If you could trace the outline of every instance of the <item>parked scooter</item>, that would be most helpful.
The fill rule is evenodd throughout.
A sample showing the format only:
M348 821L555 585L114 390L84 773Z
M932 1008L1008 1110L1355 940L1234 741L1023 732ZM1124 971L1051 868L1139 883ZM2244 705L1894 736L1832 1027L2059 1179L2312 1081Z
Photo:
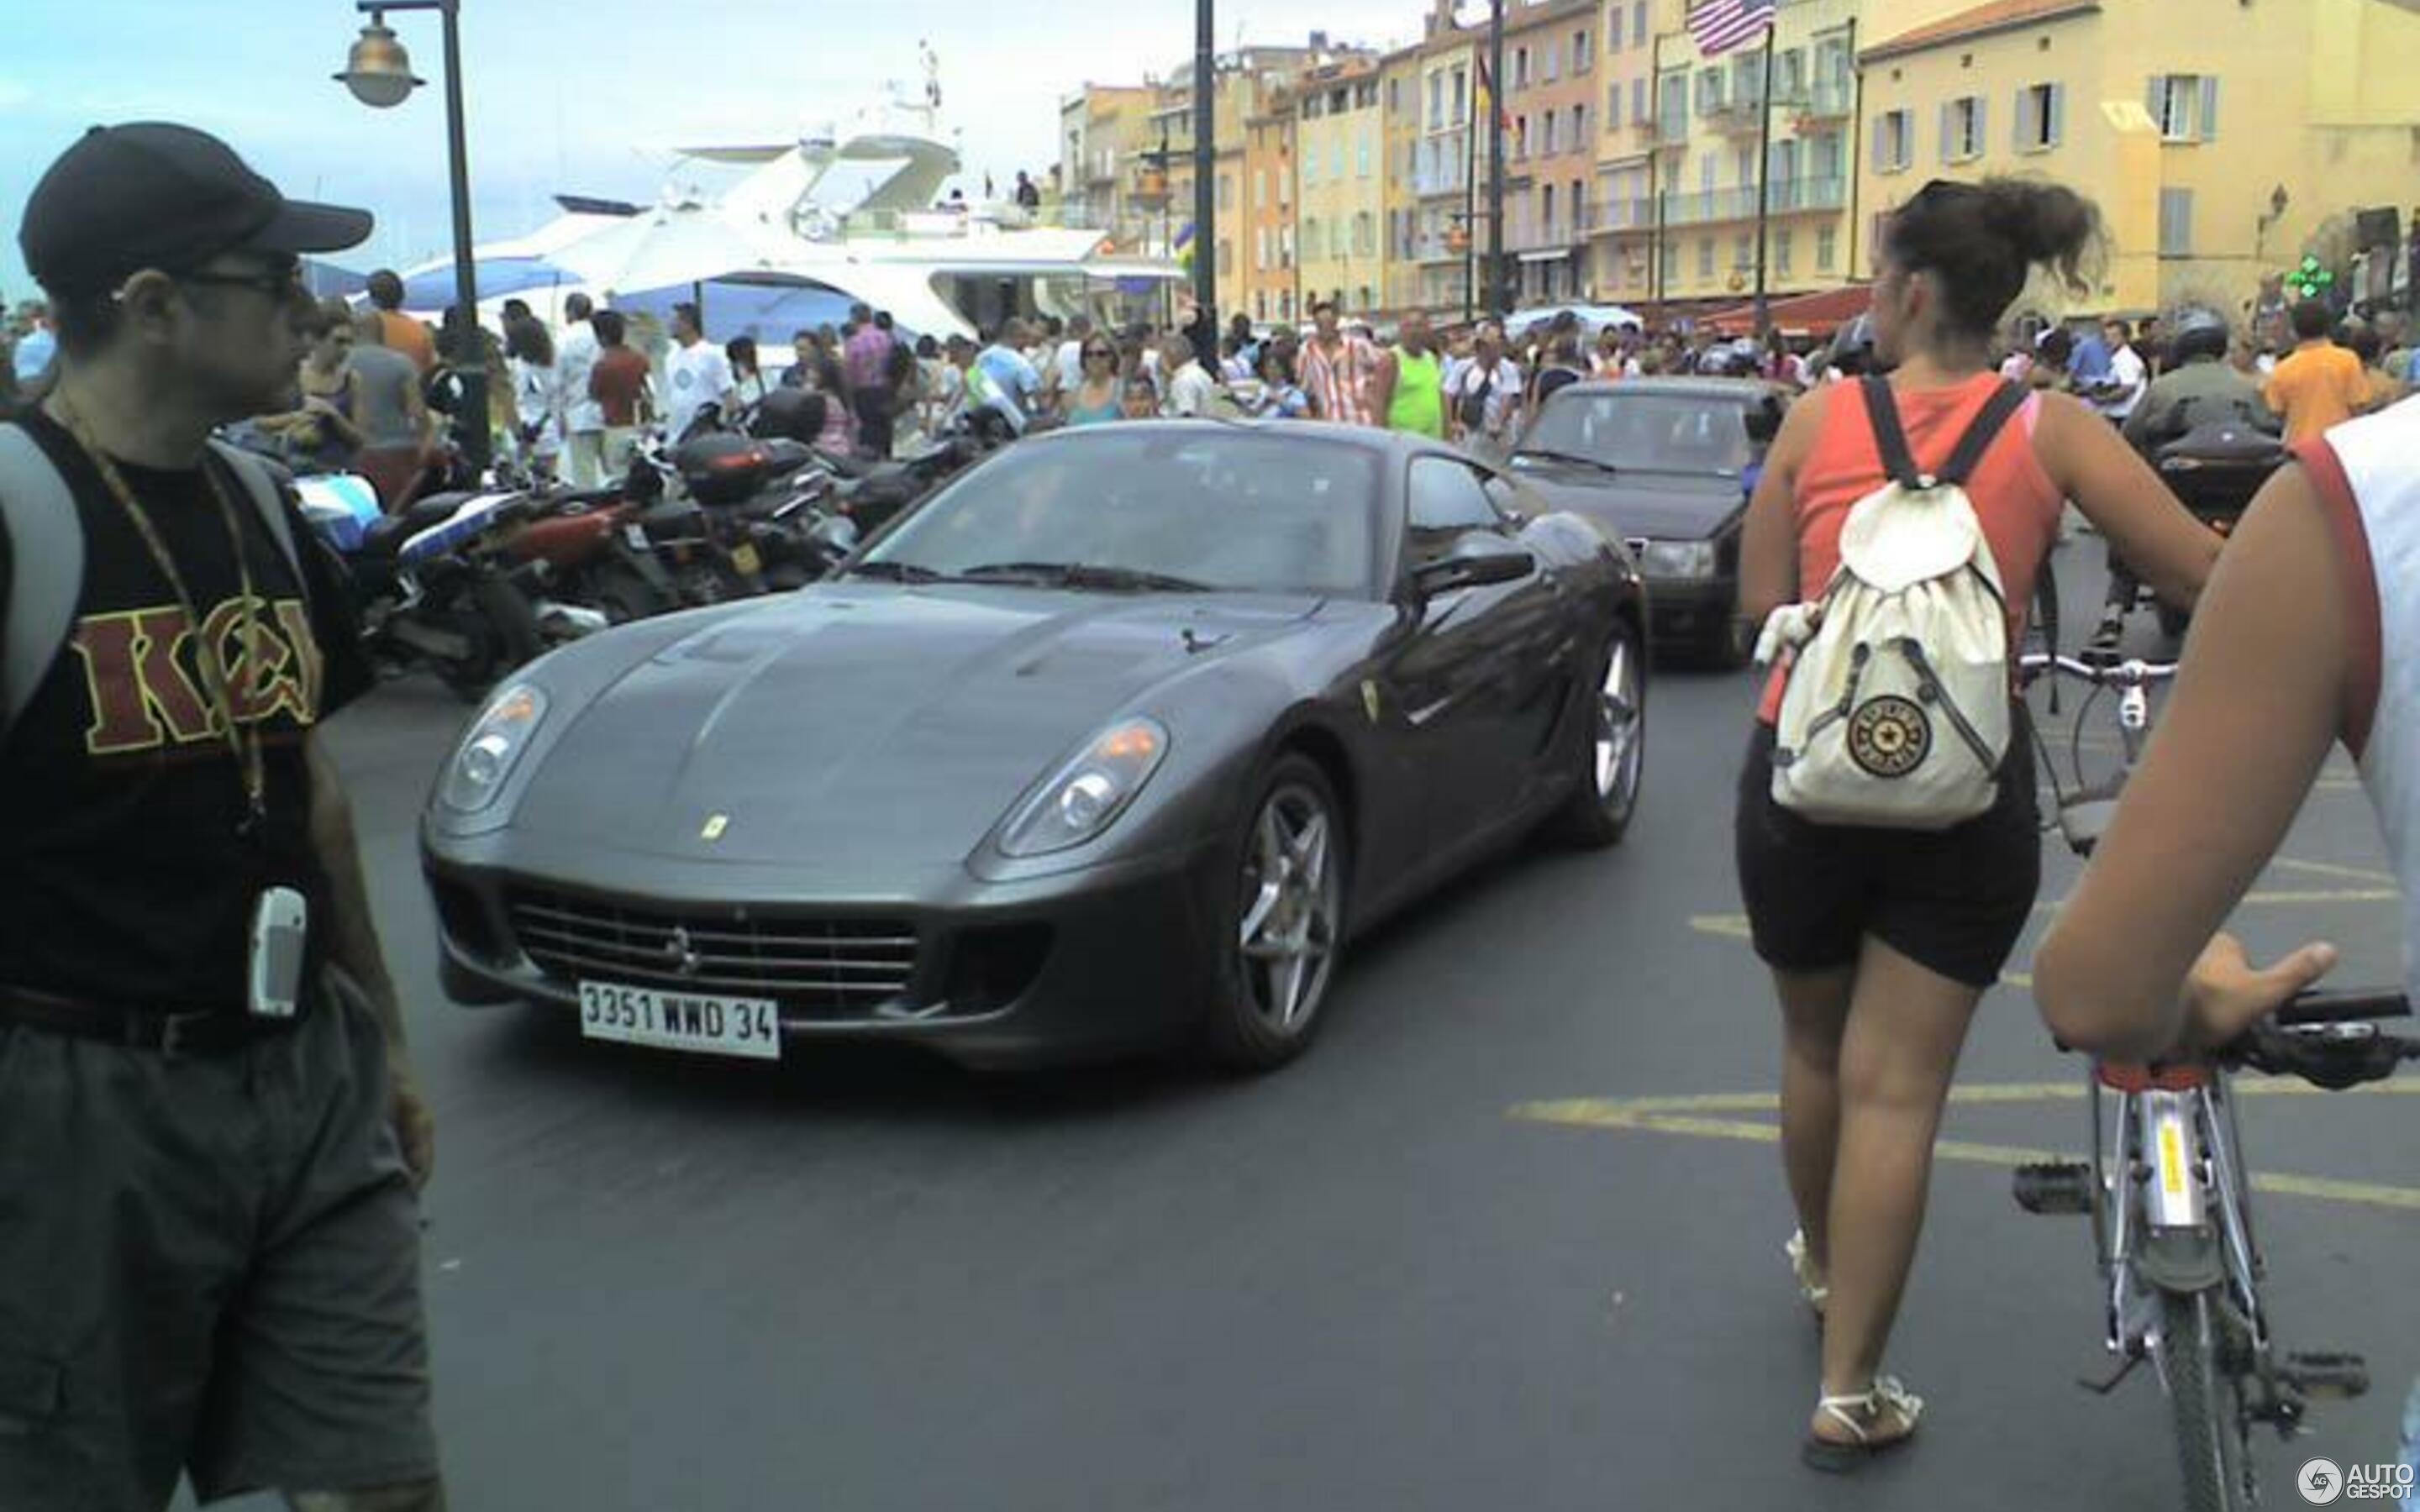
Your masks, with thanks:
M2236 419L2202 424L2155 451L2152 461L2163 481L2195 517L2222 537L2229 535L2258 491L2288 457L2279 436ZM2190 623L2190 612L2159 602L2157 609L2162 632L2173 639L2182 638Z

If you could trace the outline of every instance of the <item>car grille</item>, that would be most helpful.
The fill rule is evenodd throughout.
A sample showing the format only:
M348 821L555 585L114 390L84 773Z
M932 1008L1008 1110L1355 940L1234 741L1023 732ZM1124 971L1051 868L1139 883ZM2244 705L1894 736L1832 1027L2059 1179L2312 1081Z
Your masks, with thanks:
M772 997L788 1008L844 1015L870 1011L906 994L916 964L919 940L913 924L894 919L765 915L745 906L670 909L629 905L539 889L514 889L506 900L513 929L523 954L548 974L570 982L590 980Z

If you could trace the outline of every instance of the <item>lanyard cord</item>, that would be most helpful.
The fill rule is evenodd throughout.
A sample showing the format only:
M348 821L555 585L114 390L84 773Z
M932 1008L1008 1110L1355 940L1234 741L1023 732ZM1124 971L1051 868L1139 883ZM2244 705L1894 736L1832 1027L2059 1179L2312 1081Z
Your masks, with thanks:
M266 816L265 742L256 727L246 730L237 720L232 676L214 641L205 635L202 616L179 569L152 520L114 461L93 438L84 421L61 394L52 401L54 413L95 466L105 486L143 540L156 566L176 595L196 644L196 657L206 696L217 703L216 714L243 790L247 811L238 833L250 835ZM226 529L237 567L241 596L242 655L248 672L257 670L259 659L254 586L238 514L206 456L201 471Z

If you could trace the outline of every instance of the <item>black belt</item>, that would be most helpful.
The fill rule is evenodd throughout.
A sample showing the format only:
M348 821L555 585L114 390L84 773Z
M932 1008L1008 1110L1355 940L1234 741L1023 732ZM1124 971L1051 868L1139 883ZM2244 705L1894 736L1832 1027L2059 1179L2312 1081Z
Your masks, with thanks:
M232 1051L291 1029L301 1019L269 1019L231 1011L163 1011L102 1005L20 988L0 987L0 1021L160 1053L170 1057Z

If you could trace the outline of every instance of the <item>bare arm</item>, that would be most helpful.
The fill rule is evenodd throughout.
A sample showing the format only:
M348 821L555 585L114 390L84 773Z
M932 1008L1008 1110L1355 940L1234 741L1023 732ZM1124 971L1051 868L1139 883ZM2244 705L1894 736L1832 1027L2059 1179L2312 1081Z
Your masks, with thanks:
M314 923L322 933L330 962L359 986L377 1014L387 1040L392 1110L406 1160L417 1182L426 1182L433 1159L433 1131L412 1077L398 995L387 966L372 916L349 800L320 733L307 734L304 748L310 792L309 835L329 891L330 918Z
M1372 415L1379 424L1384 425L1390 411L1399 371L1397 355L1391 350L1380 354L1375 364L1372 384Z
M1798 474L1820 434L1827 406L1843 388L1813 393L1792 405L1770 448L1744 522L1740 571L1740 618L1752 626L1761 626L1774 609L1800 599L1798 537L1794 501Z
M2207 1024L2215 994L2232 991L2236 1001L2215 1005L2235 1027L2324 971L2327 962L2307 947L2258 984L2245 979L2239 947L2215 979L2195 965L2284 837L2344 722L2349 652L2344 575L2321 506L2303 470L2291 466L2274 476L2249 510L2202 598L2177 686L2109 831L2036 961L2036 995L2047 1024L2075 1047L2139 1060L2172 1050L2186 1027L2187 999L2179 990L2194 971L2193 1015Z
M2044 394L2035 439L2037 455L2050 477L2166 603L2179 608L2192 608L2218 556L2222 541L2183 509L2150 467L2107 422L2070 395Z

